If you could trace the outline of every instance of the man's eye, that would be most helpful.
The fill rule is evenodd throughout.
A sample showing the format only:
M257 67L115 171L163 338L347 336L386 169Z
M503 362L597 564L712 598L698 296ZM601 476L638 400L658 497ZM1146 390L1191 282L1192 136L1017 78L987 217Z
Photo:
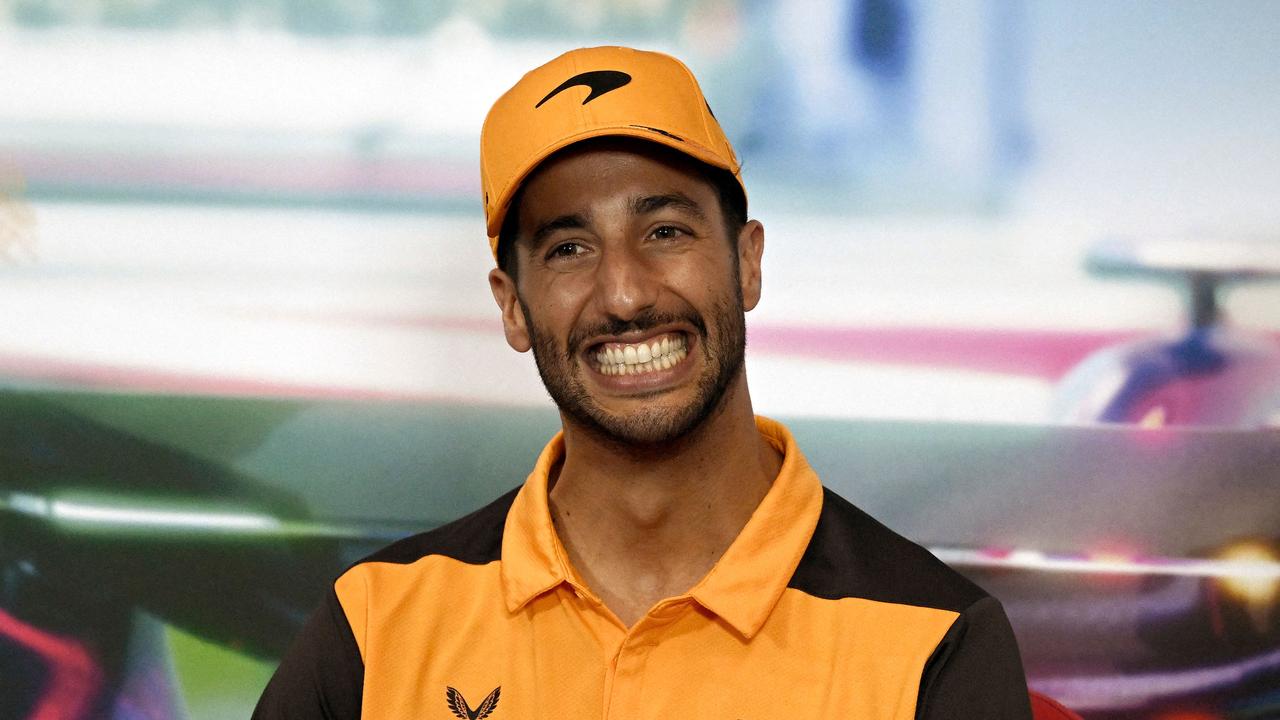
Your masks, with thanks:
M678 239L684 233L679 227L669 226L661 226L655 229L652 233L653 237L660 240Z
M566 242L553 246L547 255L548 259L567 257L571 257L579 254L583 251L580 244L573 242Z

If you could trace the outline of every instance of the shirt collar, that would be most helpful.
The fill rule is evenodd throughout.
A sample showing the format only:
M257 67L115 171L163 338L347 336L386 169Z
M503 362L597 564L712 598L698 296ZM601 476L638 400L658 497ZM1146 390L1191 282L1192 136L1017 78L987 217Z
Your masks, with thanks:
M732 544L708 574L687 594L728 623L748 640L757 633L783 593L809 543L821 510L823 493L820 480L799 449L787 428L775 421L757 415L757 429L784 457L782 467L772 486ZM552 524L547 497L548 474L564 455L563 433L558 433L546 446L507 515L503 538L501 571L505 601L512 613L535 597L566 581L583 591L589 593L573 571Z
M501 576L505 601L509 611L514 612L534 598L564 582L570 577L567 555L556 534L550 515L548 495L549 474L564 455L563 432L558 432L545 447L510 508L505 522L501 554Z
M756 422L761 436L784 455L783 464L772 486L737 537L714 567L690 592L698 602L722 618L748 639L758 632L787 586L809 543L821 512L823 492L820 480L803 455L786 427L775 421L757 415Z

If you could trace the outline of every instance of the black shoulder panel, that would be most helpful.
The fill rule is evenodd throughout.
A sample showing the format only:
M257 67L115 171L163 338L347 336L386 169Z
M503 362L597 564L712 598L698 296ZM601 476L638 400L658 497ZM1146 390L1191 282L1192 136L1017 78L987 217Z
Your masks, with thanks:
M400 564L409 564L429 555L441 555L469 564L486 564L500 559L503 535L507 514L520 488L517 487L486 506L464 517L426 532L407 537L380 550L356 563L377 562Z
M892 531L832 491L824 488L823 508L812 538L788 586L813 596L827 599L858 598L960 612L987 595L983 590L940 561L923 548Z
M291 645L262 694L252 715L252 720L293 720L300 718L340 719L360 717L365 670L360 651L346 616L334 591L330 589L321 605L313 612Z

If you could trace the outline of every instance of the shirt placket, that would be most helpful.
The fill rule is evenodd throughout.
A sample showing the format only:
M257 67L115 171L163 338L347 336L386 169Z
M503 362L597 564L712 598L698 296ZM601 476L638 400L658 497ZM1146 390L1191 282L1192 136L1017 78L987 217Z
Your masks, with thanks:
M602 717L606 720L634 720L645 716L645 704L642 697L647 682L655 679L646 677L646 667L650 653L662 640L672 623L687 609L688 599L682 597L665 600L656 605L622 637L616 649L611 655L607 669Z

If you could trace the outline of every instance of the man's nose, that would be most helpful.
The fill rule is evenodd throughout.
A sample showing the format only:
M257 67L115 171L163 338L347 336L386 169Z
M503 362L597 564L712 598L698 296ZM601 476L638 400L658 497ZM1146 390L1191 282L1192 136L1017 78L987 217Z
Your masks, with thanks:
M639 253L623 244L605 249L597 267L596 286L597 301L603 313L619 320L630 320L643 311L651 308L657 303L658 283L654 270Z

